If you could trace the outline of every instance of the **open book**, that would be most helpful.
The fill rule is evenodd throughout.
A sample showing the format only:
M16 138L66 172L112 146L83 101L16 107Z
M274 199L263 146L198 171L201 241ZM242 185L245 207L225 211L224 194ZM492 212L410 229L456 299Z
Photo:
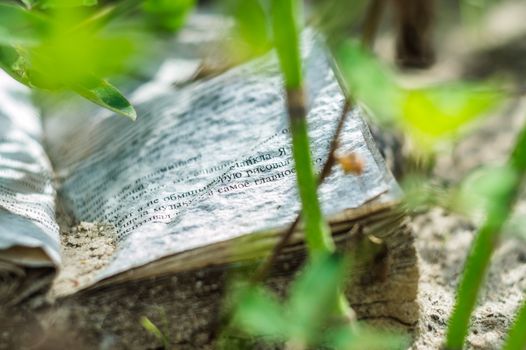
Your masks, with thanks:
M32 107L28 91L0 72L0 277L0 299L2 304L15 304L48 287L57 271L64 270L60 235L55 213L58 207L77 223L104 225L109 257L90 278L75 286L68 294L81 290L87 294L155 277L216 270L264 257L299 213L299 206L281 76L275 55L271 53L213 78L178 87L168 84L166 78L173 67L198 65L187 58L169 58L161 67L157 78L140 85L130 94L139 115L135 123L102 110L94 114L92 108L59 108L45 116L43 133L39 111ZM350 296L358 313L381 317L390 302L406 306L389 312L403 322L412 323L416 318L406 307L415 301L417 271L412 239L398 206L400 190L378 151L360 109L356 108L349 113L338 152L356 152L364 160L365 168L362 175L345 175L337 165L318 192L338 244L353 241L353 236L371 237L383 247L373 263L383 265L382 273L374 275L370 265L355 279L360 288L353 288ZM317 169L323 165L344 101L344 97L323 47L307 33L303 50L309 103L308 116L313 156ZM295 262L303 255L303 234L298 229L284 254ZM81 250L84 241L73 242L67 237L62 237L62 242L70 242L69 251ZM79 227L75 235L83 235Z

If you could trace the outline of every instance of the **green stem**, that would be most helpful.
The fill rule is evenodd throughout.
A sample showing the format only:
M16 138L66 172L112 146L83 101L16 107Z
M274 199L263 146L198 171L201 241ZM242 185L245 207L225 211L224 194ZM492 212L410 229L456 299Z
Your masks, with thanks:
M505 344L502 350L521 350L526 349L526 299L519 310L513 325L510 330Z
M292 141L293 156L295 165L299 194L302 206L302 216L308 250L311 260L317 259L323 256L334 252L335 246L328 226L323 216L317 193L317 180L312 163L306 115L306 104L304 91L302 85L302 71L300 47L300 36L299 32L300 22L298 18L302 13L300 8L301 2L297 0L272 0L272 24L275 44L287 92L287 103ZM337 290L335 301L335 315L348 318L353 314L342 292Z
M335 248L331 237L329 228L323 216L317 194L317 178L313 168L308 135L304 97L302 88L287 91L287 99L293 150L299 194L302 204L302 215L305 228L306 239L309 250L312 257L318 256L324 253L332 253Z
M448 325L446 341L446 349L453 350L462 349L468 331L470 318L477 301L478 294L490 263L491 256L498 243L503 225L506 221L517 198L520 186L526 170L526 126L520 134L512 154L507 164L515 173L516 177L494 200L491 207L488 211L487 218L477 234L472 245L470 253L466 262L463 276L457 289L457 296L455 306Z

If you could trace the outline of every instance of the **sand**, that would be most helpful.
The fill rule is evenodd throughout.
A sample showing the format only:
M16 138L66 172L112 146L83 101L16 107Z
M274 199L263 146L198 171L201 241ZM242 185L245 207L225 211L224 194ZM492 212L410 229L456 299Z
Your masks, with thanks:
M90 284L95 278L111 260L113 252L115 251L114 231L113 226L94 223L84 222L74 225L69 225L65 224L66 220L57 220L61 223L61 247L62 267L57 277L54 282L49 294L50 298L54 298L70 294Z

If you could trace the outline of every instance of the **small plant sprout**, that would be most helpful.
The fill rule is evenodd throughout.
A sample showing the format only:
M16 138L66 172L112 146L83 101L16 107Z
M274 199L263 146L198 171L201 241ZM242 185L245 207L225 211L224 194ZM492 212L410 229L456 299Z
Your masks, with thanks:
M170 341L167 335L163 332L148 318L144 316L140 319L141 326L142 325L146 331L154 336L161 344L163 349L168 350L166 349L170 349Z

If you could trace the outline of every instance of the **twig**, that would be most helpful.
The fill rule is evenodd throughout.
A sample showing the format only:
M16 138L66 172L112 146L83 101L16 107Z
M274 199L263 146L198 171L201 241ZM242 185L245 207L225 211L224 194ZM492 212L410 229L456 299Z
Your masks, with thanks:
M293 222L281 237L278 243L274 247L270 255L260 266L251 279L251 283L256 283L265 279L268 275L272 267L280 254L290 240L299 223L302 215L299 213ZM331 142L327 158L321 171L318 177L318 186L322 184L325 179L329 176L336 159L335 152L337 150L339 142L339 137L345 123L346 117L351 107L350 99L346 99L335 131Z

